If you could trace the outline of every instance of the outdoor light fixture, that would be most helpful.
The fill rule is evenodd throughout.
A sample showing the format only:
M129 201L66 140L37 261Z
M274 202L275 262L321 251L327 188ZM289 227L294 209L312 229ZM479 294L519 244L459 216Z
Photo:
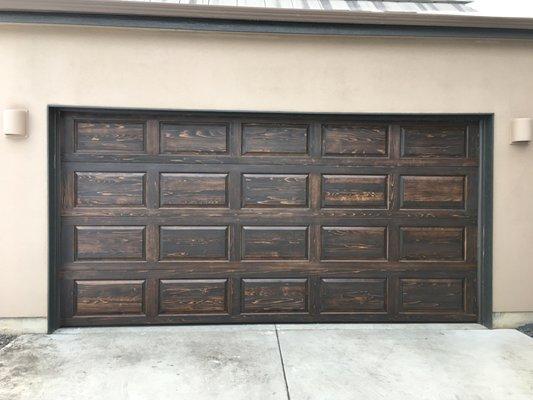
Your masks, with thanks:
M510 140L511 140L511 144L518 143L529 142L533 140L533 118L517 118L512 120Z
M2 131L5 135L22 136L26 136L27 133L26 128L26 124L28 111L24 109L7 109L3 111L3 124Z

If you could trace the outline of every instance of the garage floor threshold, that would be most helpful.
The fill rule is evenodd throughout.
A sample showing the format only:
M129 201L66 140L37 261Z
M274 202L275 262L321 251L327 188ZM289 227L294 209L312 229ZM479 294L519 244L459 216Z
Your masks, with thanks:
M522 400L533 399L533 339L515 330L489 330L477 324L307 324L303 325L249 325L89 328L62 329L51 335L22 335L0 351L0 399L20 400L95 399L103 400L216 399L314 400L373 399L445 399Z

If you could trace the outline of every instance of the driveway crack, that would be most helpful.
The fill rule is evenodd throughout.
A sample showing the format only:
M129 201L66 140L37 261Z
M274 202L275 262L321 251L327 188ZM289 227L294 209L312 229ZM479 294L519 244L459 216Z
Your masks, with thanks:
M278 348L281 364L283 375L286 391L287 396L287 400L291 400L291 398L287 379L284 361L283 355L280 342L277 324L275 326L275 330L277 341Z

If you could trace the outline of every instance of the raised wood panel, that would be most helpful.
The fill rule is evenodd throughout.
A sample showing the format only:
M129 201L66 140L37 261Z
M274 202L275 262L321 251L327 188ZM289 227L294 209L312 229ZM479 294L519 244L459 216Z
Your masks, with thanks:
M322 207L369 208L387 208L387 176L383 175L376 175L372 176L362 175L322 175Z
M141 153L145 151L145 127L144 123L125 122L116 122L78 121L75 126L75 151L80 152L97 152L104 153L108 152L119 153Z
M372 312L386 312L386 292L387 290L386 279L322 279L320 283L320 309L322 313L349 313Z
M76 260L143 260L145 257L145 226L75 226L75 250L74 252Z
M418 208L423 209L436 209L440 208L447 209L464 209L465 205L465 176L401 176L401 207L414 209Z
M79 280L74 282L75 288L74 299L75 305L74 316L95 316L118 315L141 315L145 313L144 288L144 280Z
M76 206L85 207L112 207L145 206L145 173L127 173L113 172L109 173L99 172L75 172L75 192Z
M160 205L163 207L226 207L228 202L227 197L227 189L228 174L210 174L196 173L192 174L174 173L162 173L160 176Z
M242 283L243 289L243 302L242 307L244 313L289 313L298 312L303 313L308 311L308 296L307 279L243 279Z
M267 227L245 226L242 230L242 251L244 260L304 260L308 258L308 227Z
M214 124L200 123L196 124L188 123L177 124L169 123L162 123L160 126L160 152L164 154L183 154L185 153L200 154L204 153L209 154L222 154L228 152L228 143L229 127L225 124Z
M462 227L400 227L400 249L401 259L407 260L430 261L463 261L465 257L465 229Z
M464 311L464 300L465 296L464 289L464 279L400 279L401 301L401 310L407 312L411 311L434 312L460 312Z
M322 127L323 143L323 154L329 156L345 156L368 157L385 157L388 153L388 126L384 125L359 124L345 125L327 124Z
M160 259L164 261L171 260L228 260L228 228L225 226L165 226L160 228Z
M308 203L308 175L291 175L257 174L244 174L242 179L243 181L243 207L306 207Z
M225 314L228 312L227 291L227 279L211 279L201 280L195 279L191 280L183 279L177 280L161 280L159 286L159 314Z
M322 238L322 260L385 260L387 257L387 227L323 227L321 232Z
M308 150L308 133L309 127L305 125L265 124L244 124L242 127L242 154L253 154L274 155L279 154L292 155L298 155L307 154Z
M401 152L403 157L466 157L467 131L465 125L458 126L454 125L448 126L442 125L424 125L402 126L401 131Z

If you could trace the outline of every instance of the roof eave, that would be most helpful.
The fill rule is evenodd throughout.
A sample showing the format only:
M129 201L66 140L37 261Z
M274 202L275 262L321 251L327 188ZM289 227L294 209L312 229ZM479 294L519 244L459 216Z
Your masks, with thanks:
M370 25L397 26L412 26L466 28L502 29L517 30L533 30L533 18L514 18L492 17L467 14L426 14L403 12L363 12L324 10L306 10L225 6L182 5L177 4L121 1L81 0L0 0L0 13L76 14L81 15L102 15L115 16L171 18L202 19L271 22Z

